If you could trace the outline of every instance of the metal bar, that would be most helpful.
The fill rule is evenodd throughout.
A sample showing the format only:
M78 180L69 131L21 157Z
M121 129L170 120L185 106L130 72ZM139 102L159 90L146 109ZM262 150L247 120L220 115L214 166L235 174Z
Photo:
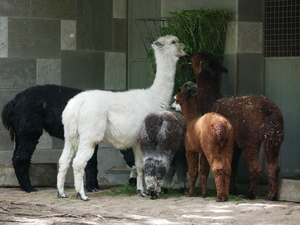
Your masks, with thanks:
M139 33L141 38L146 51L148 54L148 50L145 43L142 33L138 25L138 22L136 22L140 19L136 19L135 21L137 29L138 29Z
M149 29L148 20L149 19L145 19L145 25L147 29L148 34L150 38L151 44L154 40L150 27Z

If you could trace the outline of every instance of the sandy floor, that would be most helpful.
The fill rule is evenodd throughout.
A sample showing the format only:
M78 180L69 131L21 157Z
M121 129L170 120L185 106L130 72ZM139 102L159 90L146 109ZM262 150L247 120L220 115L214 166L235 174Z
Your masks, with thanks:
M104 193L105 189L95 193L86 193L92 200L87 202L76 199L75 190L72 188L65 190L69 198L59 200L56 196L57 188L39 188L39 192L31 193L26 193L17 188L0 188L0 225L17 224L84 224L239 224L243 225L247 224L281 224L296 225L300 224L300 204L288 202L271 202L263 200L249 200L231 201L220 203L215 202L213 197L205 199L201 197L194 197L190 198L183 196L163 197L153 200L147 197L143 198L134 194L130 195L122 195L112 196Z

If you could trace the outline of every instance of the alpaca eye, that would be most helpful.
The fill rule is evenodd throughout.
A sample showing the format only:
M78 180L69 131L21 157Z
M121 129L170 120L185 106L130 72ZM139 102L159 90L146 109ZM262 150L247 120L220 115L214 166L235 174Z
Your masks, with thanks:
M176 42L174 40L170 43L175 44Z
M179 103L180 101L181 100L176 100L176 103Z

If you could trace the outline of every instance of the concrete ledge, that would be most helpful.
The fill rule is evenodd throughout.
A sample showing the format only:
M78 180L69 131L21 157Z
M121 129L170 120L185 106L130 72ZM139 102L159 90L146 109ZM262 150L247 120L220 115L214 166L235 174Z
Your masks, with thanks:
M300 202L300 180L283 179L279 179L279 181L278 194L277 199L283 201Z
M33 186L56 186L57 168L57 164L55 163L35 163L30 165L29 172L30 179ZM19 184L16 177L13 166L10 164L4 164L0 165L0 186L19 186Z
M130 171L131 173L130 169L110 169L105 171L105 175L107 179L110 184L127 184L129 179Z

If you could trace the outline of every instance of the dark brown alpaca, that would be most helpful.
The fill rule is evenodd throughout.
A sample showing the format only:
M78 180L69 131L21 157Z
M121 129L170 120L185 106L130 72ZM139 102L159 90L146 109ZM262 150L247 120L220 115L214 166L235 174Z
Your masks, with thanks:
M221 66L219 60L210 53L200 52L196 52L191 59L192 67L197 77L198 104L202 114L210 112L216 112L224 116L229 119L235 130L235 138L234 153L232 163L231 188L231 193L236 194L235 180L237 172L239 158L242 151L248 164L250 172L250 183L246 197L250 199L255 199L257 186L262 176L262 167L258 157L260 147L262 147L262 152L266 162L269 175L269 200L276 200L278 177L280 169L278 162L279 153L281 144L284 138L284 126L283 117L279 108L271 101L264 96L252 95L243 96L239 97L235 96L230 98L223 98L220 91L221 81L221 72L226 72L227 70Z
M188 170L190 177L190 184L188 196L192 196L194 192L195 183L198 176L199 154L201 152L199 177L202 189L202 196L206 198L207 190L207 180L211 166L214 176L217 193L217 201L228 201L230 183L231 167L233 152L234 134L234 130L228 119L216 113L208 113L199 118L197 106L195 97L191 94L191 90L187 91L184 91L176 95L176 103L180 105L182 112L186 119L186 134L185 139L186 157L188 165Z

